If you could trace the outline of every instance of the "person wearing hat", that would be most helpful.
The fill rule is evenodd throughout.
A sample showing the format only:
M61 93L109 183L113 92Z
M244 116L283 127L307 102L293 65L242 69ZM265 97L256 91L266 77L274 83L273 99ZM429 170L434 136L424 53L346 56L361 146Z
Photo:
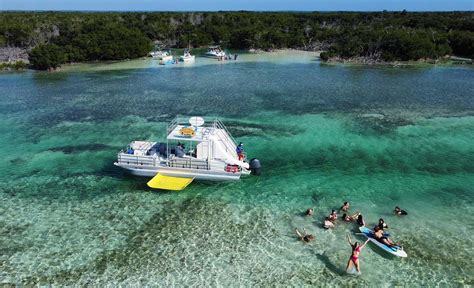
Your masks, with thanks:
M241 141L237 147L236 146L236 151L238 158L239 161L243 161L244 160L244 156L243 151L244 153L243 144Z

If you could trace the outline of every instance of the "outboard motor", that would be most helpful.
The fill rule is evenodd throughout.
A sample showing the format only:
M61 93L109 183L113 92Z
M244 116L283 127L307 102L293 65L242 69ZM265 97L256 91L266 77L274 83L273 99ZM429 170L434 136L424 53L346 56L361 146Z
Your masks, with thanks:
M256 158L252 158L249 163L249 167L252 175L260 175L261 173L261 165L260 161Z

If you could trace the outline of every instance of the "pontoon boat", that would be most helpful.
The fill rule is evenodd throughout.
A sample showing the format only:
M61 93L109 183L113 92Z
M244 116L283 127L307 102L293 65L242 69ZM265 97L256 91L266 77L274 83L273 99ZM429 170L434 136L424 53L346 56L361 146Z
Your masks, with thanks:
M253 159L247 162L245 153L239 161L236 142L224 125L219 119L206 119L199 117L182 118L178 117L168 124L166 142L132 141L126 149L119 152L117 161L114 165L124 168L134 175L150 177L155 177L147 183L153 188L172 190L181 190L194 180L205 180L216 181L239 180L242 175L255 174L260 174L260 163L258 159Z

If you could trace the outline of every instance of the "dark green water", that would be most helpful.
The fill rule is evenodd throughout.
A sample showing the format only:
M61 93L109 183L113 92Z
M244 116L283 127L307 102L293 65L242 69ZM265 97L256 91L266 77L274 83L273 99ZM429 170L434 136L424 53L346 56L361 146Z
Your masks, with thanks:
M3 154L0 165L0 284L106 285L213 286L292 286L315 285L460 286L473 284L472 247L474 176L474 69L458 67L408 68L326 66L310 60L297 62L249 61L227 65L198 65L190 67L125 69L109 71L72 71L56 73L0 73L0 144ZM194 183L185 191L174 193L149 190L145 184L147 179L128 176L112 165L119 150L131 140L159 140L164 138L166 123L176 115L220 115L238 141L244 142L248 155L261 159L264 169L263 175L232 183ZM352 211L361 211L371 227L381 216L387 221L394 239L403 244L409 256L405 259L388 257L373 246L364 249L361 256L362 275L352 276L343 272L351 250L344 237L356 229L352 224L338 223L334 230L321 229L322 218L344 201L351 201ZM294 227L304 227L317 237L311 244L303 244L294 235ZM409 216L402 218L390 214L396 204L409 211ZM316 207L312 219L300 216L307 207Z

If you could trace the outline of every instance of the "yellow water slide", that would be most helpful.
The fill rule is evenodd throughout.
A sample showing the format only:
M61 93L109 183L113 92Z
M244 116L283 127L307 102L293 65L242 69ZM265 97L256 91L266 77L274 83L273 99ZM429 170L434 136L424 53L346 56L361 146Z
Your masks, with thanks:
M153 177L147 184L150 187L155 189L170 190L179 191L184 189L195 179L193 178L186 178L178 177L166 176L159 173Z

